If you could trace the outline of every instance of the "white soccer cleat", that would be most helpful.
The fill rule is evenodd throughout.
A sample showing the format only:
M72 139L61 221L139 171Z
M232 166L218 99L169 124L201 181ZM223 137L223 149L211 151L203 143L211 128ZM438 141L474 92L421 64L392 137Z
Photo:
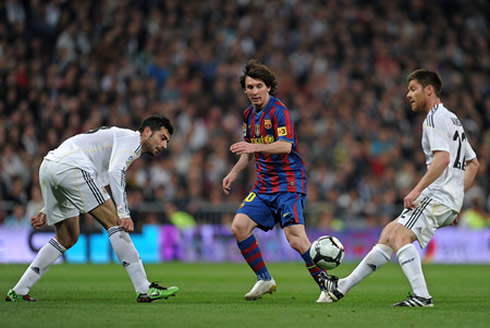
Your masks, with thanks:
M318 299L317 299L315 303L332 303L333 301L332 299L326 290L322 290L320 295Z
M273 278L270 280L258 280L253 287L248 293L244 295L244 297L247 301L260 299L263 295L267 293L271 294L276 291L277 287L277 285Z

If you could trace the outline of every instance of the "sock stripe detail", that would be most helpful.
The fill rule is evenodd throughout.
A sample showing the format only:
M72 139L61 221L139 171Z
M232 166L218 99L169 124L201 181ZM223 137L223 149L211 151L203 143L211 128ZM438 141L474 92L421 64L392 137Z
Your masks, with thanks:
M241 251L244 256L245 256L253 251L257 249L258 245L257 241L256 243L255 241L252 245L245 249L244 249Z
M261 261L251 268L254 270L254 272L259 273L259 271L265 267L265 263L263 260Z
M261 252L260 247L253 234L250 237L242 241L237 243L242 255L250 267L256 274L259 280L267 280L271 279L271 278Z
M249 264L253 262L258 259L260 259L262 261L261 257L261 253L259 252L258 252L253 255L247 258L247 257L245 258L246 260Z
M66 250L63 246L59 244L59 242L55 239L53 238L49 240L49 244L51 245L57 250L61 253L63 254Z
M315 276L324 271L322 269L318 267L313 267L315 268L309 269L310 274L313 276Z
M110 237L114 234L118 232L120 232L125 231L119 226L115 226L113 227L112 227L107 230L108 234L109 238Z
M326 271L317 266L313 261L310 255L310 249L308 249L305 253L301 255L303 259L305 262L306 267L312 277L318 285L322 291L324 288L323 283L321 279L319 279L319 275L324 272L325 272L326 275Z

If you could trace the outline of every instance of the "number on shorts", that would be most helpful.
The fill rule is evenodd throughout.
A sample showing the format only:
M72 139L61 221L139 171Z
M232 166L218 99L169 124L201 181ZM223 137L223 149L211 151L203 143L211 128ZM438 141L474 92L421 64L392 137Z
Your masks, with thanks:
M252 192L245 198L245 202L250 202L255 198L256 194L253 192Z

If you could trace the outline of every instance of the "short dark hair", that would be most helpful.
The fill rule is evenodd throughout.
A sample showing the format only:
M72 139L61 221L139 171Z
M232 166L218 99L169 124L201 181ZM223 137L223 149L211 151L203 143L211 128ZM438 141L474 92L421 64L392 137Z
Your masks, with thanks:
M163 127L165 127L168 131L170 135L172 135L174 130L172 125L169 119L166 117L162 115L153 115L153 116L146 118L142 123L138 130L138 131L142 133L146 127L150 127L151 131L154 132L158 131Z
M433 86L436 96L439 98L442 90L442 80L437 72L426 69L419 69L412 72L407 79L407 83L413 80L417 80L424 88L429 85Z
M240 76L240 83L242 88L245 89L246 85L245 84L245 80L247 76L255 79L259 79L263 81L267 87L270 87L271 89L269 93L270 95L275 96L277 89L277 78L275 74L264 64L255 59L250 59L247 63L243 71L243 75Z

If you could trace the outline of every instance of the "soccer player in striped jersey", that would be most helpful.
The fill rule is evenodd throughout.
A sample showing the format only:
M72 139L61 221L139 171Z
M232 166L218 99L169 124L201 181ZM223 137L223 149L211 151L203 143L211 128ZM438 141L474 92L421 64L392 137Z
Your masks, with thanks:
M438 73L424 69L413 71L408 77L408 90L407 97L410 102L412 110L425 115L421 145L426 158L427 171L417 184L404 199L404 210L397 219L389 223L383 230L378 242L348 277L342 279L332 276L325 277L325 285L333 301L338 301L353 287L391 259L391 254L395 252L403 271L410 283L412 290L407 299L392 305L404 307L432 307L434 303L428 290L422 269L420 256L412 243L417 240L422 248L426 247L437 229L454 223L462 206L464 193L472 185L478 169L479 163L461 123L457 116L446 108L441 102L440 97L442 82Z
M244 296L246 300L258 300L266 293L270 294L276 290L276 283L270 274L265 263L259 246L252 231L257 227L265 231L272 229L276 223L280 224L291 247L300 253L311 275L320 287L321 292L317 302L322 303L331 301L319 277L323 270L314 264L309 254L311 244L305 232L303 211L306 195L306 173L303 161L298 153L296 132L289 111L281 101L274 97L277 86L276 75L266 66L253 59L248 62L240 79L240 83L251 103L244 113L243 131L244 141L231 145L230 150L241 157L223 180L223 191L228 194L239 173L248 166L249 162L254 159L257 173L257 180L251 191L241 204L233 220L231 229L243 256L257 276L257 281L249 293Z
M33 228L38 229L46 223L54 225L56 235L45 245L40 250L38 254L19 281L7 294L6 301L36 301L28 294L31 288L63 253L77 242L79 235L79 213L89 213L102 224L107 231L112 246L120 262L125 268L136 291L138 302L149 302L175 295L178 290L177 286L167 288L149 282L141 260L128 233L134 230L134 225L131 219L125 192L126 172L132 162L144 153L155 155L166 148L173 132L172 124L166 117L155 115L144 120L138 131L115 127L99 129L76 135L66 140L57 148L46 155L40 167L39 178L45 207L31 221ZM103 186L110 185L114 203Z

